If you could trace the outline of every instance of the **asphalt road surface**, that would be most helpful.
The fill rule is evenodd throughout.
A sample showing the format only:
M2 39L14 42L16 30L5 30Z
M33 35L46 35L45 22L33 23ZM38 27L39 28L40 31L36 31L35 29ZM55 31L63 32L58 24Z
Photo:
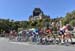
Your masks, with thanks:
M24 43L16 42L12 42L5 38L0 38L0 51L75 51L75 46L67 46L55 45L31 45L28 43Z

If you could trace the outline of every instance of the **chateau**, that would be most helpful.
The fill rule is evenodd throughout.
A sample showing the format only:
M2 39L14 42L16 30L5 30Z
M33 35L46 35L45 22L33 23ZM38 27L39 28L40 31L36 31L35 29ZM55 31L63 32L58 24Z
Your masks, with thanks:
M33 13L30 17L29 15L29 20L32 21L43 19L50 18L50 16L45 15L41 9L39 8L35 8L33 11Z

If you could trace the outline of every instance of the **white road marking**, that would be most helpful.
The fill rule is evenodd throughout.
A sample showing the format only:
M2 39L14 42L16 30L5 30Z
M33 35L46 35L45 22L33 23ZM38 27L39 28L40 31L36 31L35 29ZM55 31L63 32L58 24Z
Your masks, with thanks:
M0 38L0 40L4 40L6 38Z
M31 44L24 42L8 42L14 44L25 45L31 45Z

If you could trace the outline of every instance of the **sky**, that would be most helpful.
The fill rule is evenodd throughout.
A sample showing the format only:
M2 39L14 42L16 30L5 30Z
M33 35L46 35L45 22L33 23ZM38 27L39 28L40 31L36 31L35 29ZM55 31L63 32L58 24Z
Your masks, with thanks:
M32 15L32 10L33 12L34 8L41 8L41 9L44 13L44 14L48 15L52 18L56 18L58 16L63 16L64 17L65 16L67 12L71 12L71 11L75 10L75 0L0 0L0 18L3 19L11 19L12 21L12 19L16 21L28 20L29 16Z

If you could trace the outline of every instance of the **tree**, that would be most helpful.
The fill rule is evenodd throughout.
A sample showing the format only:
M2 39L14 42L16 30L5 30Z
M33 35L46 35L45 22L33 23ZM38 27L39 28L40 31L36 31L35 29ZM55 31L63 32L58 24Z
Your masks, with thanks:
M75 26L75 20L71 20L69 24L73 26Z
M72 13L72 19L75 19L75 10L73 10Z

